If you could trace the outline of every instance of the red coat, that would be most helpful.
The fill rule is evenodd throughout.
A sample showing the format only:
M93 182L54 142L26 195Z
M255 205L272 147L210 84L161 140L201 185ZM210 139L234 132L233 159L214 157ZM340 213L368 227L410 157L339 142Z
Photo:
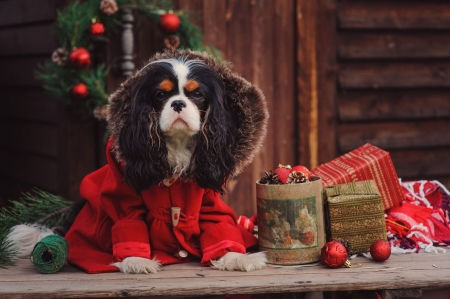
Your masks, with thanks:
M190 261L194 258L199 258L204 266L209 265L210 260L219 258L229 251L245 253L246 249L257 244L257 240L247 231L236 224L236 215L220 198L219 194L211 190L201 188L193 181L178 180L169 187L162 184L153 187L138 196L124 181L120 168L111 152L112 140L107 145L108 164L100 169L86 176L81 183L80 194L87 201L66 236L69 246L69 256L68 261L89 273L97 273L118 271L118 268L109 265L130 256L158 259L162 264L169 264ZM181 214L178 225L174 228L171 218L171 207L181 207ZM173 255L183 249L189 253L188 258L180 259Z

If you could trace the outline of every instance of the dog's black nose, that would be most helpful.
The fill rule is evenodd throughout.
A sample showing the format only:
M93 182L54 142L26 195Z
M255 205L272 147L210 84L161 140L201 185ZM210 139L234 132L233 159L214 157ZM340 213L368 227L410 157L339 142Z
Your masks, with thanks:
M182 100L176 100L172 102L171 107L173 107L173 110L176 112L180 113L182 110L182 109L186 107L186 103Z

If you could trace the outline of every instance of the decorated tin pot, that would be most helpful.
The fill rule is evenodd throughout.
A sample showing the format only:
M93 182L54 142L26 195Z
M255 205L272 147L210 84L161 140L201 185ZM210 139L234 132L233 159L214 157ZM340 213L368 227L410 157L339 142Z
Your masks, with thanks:
M277 185L266 185L260 184L257 180L256 185L258 220L258 234L260 251L265 251L270 264L286 265L303 264L315 262L320 260L320 251L325 243L325 237L324 218L322 198L322 180L318 177L312 176L310 182L297 184Z

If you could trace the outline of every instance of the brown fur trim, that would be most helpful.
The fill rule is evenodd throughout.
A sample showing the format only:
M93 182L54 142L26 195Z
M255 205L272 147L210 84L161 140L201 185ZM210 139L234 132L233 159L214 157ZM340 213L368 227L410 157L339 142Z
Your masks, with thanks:
M169 49L164 52L155 55L146 63L150 63L157 60L184 57L188 60L196 59L200 60L217 72L220 76L225 86L226 96L230 108L237 121L238 131L234 153L236 164L233 174L236 175L241 172L244 167L252 161L255 155L260 149L267 132L267 125L269 115L264 96L261 90L247 81L239 75L233 73L228 62L217 60L206 53L187 50L177 50ZM131 96L134 83L139 78L147 72L150 68L144 68L130 76L110 97L110 104L108 112L108 126L115 140L115 153L118 160L122 161L122 154L117 142L119 134L130 112Z

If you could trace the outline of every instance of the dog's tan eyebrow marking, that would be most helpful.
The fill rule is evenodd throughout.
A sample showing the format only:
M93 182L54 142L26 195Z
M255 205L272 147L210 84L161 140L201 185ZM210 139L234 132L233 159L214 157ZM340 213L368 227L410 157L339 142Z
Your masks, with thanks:
M197 89L198 87L199 89L199 83L197 81L193 80L189 80L185 85L185 89L189 92L191 92Z
M158 87L160 87L158 88L167 92L171 91L174 87L174 86L173 82L167 79L165 80L163 80Z

